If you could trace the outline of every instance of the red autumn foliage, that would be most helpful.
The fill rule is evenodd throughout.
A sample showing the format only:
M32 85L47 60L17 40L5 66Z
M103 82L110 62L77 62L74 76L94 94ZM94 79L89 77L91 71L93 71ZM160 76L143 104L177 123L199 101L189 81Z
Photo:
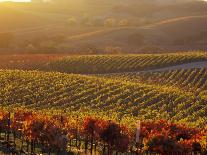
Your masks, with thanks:
M179 152L183 154L187 154L193 151L201 151L201 146L200 141L201 143L203 138L207 133L207 132L197 128L190 128L184 125L179 125L174 123L170 123L164 120L158 120L160 121L152 122L142 122L141 127L141 137L145 139L147 147L148 150L156 152L164 155L165 154L172 152L175 150L179 153Z
M119 151L123 152L127 150L129 146L129 137L127 133L127 129L126 127L122 127L114 122L110 121L100 120L92 118L86 118L86 120L84 122L84 129L87 134L101 140L102 141L108 144L110 148L115 149Z
M135 136L129 130L127 126L123 126L114 122L101 119L88 117L83 120L83 123L80 123L77 119L73 119L57 115L53 116L40 114L28 111L22 110L17 110L11 118L11 128L14 131L20 131L24 135L26 139L31 140L35 140L45 142L49 146L61 149L61 148L66 146L67 142L67 137L70 139L77 138L77 133L80 136L88 136L93 140L97 141L95 142L107 143L111 150L116 150L120 152L124 152L128 150L129 146L133 141ZM146 121L141 121L141 130L140 139L144 141L145 149L154 152L164 155L165 154L169 154L176 151L176 153L181 154L188 154L193 151L199 151L206 149L206 143L205 139L207 134L207 130L203 129L188 127L185 125L181 125L162 120L152 122ZM6 130L8 126L10 114L6 111L0 109L0 130Z
M1 110L0 111L0 130L4 130L8 128L8 124L9 112Z

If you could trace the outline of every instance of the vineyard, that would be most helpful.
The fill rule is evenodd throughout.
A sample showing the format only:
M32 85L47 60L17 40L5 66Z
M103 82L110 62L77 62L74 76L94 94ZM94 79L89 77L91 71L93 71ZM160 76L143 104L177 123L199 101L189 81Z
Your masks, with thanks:
M3 106L17 107L22 106L33 109L65 109L68 111L86 109L94 111L106 112L116 116L128 115L142 119L165 119L175 121L191 123L202 126L206 124L206 100L201 97L196 96L192 93L186 93L178 89L167 87L163 87L141 83L124 82L119 80L115 80L79 75L56 73L49 73L34 71L9 71L1 70L0 73L1 88L0 93L0 104Z
M69 56L65 54L28 54L6 55L0 55L0 69L8 69L31 70L55 71L66 73L90 74L109 73L132 72L136 71L152 69L165 67L175 65L183 64L191 62L206 61L207 59L207 54L204 52L191 52L186 53L182 53L157 54L147 54L125 55L91 55L73 56Z
M54 115L42 114L38 112L30 111L22 109L13 109L14 113L11 113L5 109L1 109L0 114L0 130L4 135L5 144L7 148L18 154L19 153L29 153L33 154L38 152L41 153L54 153L59 154L62 152L66 152L71 151L75 148L82 149L86 154L89 150L91 154L95 151L101 154L124 153L129 152L133 154L148 152L154 153L158 153L162 155L173 153L187 155L192 152L199 153L205 151L207 145L206 141L207 129L191 128L182 125L176 124L161 120L155 122L143 121L137 121L137 128L130 129L125 125L110 120L106 120L98 118L87 117L79 119L78 115L75 116L59 114ZM21 140L21 144L17 144L17 140ZM16 148L19 147L19 150Z
M207 54L203 52L191 52L193 53L189 53L155 54L151 54L129 55L103 55L85 56L81 56L65 57L61 59L56 60L49 63L44 68L45 70L62 72L65 73L70 73L89 74L110 73L131 72L150 69L157 68L166 67L168 66L181 64L190 62L203 61L207 60Z
M162 72L158 72L140 73L132 73L114 74L112 75L108 74L102 75L98 75L98 77L103 77L111 79L121 79L125 81L137 83L145 83L153 85L158 85L172 87L176 87L184 91L193 93L197 96L201 96L206 99L207 91L207 69L203 68L198 69L192 68L188 69L184 69L174 70Z
M0 0L0 155L207 155L207 0Z
M203 68L178 69L174 70L154 72L151 69L159 68L192 62L196 62L207 61L207 53L193 53L126 55L117 55L73 56L68 57L57 55L45 56L37 55L32 58L32 56L2 57L0 76L0 146L3 145L11 151L16 152L26 152L31 154L46 153L55 153L63 151L74 152L81 152L107 154L119 154L127 152L131 154L144 153L158 153L163 155L170 154L182 154L187 155L193 152L194 154L206 151L207 119L207 69ZM141 122L139 125L139 142L136 141L137 137L137 122ZM8 66L5 64L9 60Z

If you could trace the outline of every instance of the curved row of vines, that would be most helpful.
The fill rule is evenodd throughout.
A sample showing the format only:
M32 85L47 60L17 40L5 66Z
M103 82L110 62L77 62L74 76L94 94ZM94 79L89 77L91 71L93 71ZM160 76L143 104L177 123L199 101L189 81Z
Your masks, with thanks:
M67 73L90 74L106 73L110 73L131 72L143 70L157 68L186 63L200 61L206 61L207 59L207 54L203 52L191 52L187 53L183 53L163 54L148 54L126 55L100 55L82 56L78 56L64 57L64 58L49 62L43 69L46 70L51 71L55 71Z
M171 87L177 87L182 90L191 92L198 96L202 96L207 99L207 69L205 68L193 68L189 69L183 69L175 70L160 72L139 73L127 73L113 74L97 75L100 77L110 78L115 79L138 83L142 82L150 84L166 86Z
M109 116L118 117L128 116L133 119L139 117L139 119L163 119L189 123L198 126L203 126L207 124L206 109L207 109L206 100L198 96L196 96L191 93L186 93L178 89L148 85L143 83L137 83L126 82L119 80L113 80L109 79L78 75L57 73L47 73L35 71L20 71L0 70L0 102L1 106L5 106L16 107L23 106L29 109L53 109L60 110L64 109L69 112L72 111L95 111L102 112Z

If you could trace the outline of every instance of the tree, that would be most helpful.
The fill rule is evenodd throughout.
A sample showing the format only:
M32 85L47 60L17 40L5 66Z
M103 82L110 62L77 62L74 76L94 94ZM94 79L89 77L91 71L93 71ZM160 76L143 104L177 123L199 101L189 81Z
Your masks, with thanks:
M87 43L80 45L80 48L85 50L83 51L88 54L99 54L100 50L95 44L90 43Z
M75 17L71 17L67 20L67 24L73 26L77 24L78 23L76 18Z
M119 21L118 25L121 26L128 26L129 25L129 21L127 19L123 19Z
M117 20L113 18L109 18L105 20L104 25L110 27L111 27L115 26L117 21L115 21Z
M129 145L129 139L128 134L127 136L124 132L124 129L122 127L115 123L110 121L109 123L108 121L107 127L101 132L100 136L103 141L107 143L109 147L108 150L109 151L108 154L111 154L111 150L114 149L116 149L118 151L123 152L127 150Z
M118 54L122 53L122 48L118 46L107 46L107 48L106 46L104 50L106 54Z

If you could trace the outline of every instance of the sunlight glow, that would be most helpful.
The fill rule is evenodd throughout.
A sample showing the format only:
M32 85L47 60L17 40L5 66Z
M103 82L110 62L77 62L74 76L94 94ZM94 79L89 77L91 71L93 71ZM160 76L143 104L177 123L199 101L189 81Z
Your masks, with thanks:
M31 2L31 0L0 0L0 2ZM200 1L206 1L207 3L207 0L197 0ZM43 0L43 1L44 1L45 0ZM46 0L46 1L47 1L48 0Z
M31 0L0 0L0 2L5 2L9 1L14 2L31 2Z

